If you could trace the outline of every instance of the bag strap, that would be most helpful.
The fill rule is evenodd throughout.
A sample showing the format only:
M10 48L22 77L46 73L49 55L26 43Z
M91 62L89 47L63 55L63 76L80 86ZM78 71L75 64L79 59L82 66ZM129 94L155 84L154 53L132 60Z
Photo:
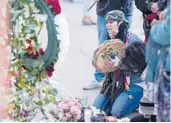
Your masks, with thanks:
M126 37L126 42L124 43L128 43L129 40L131 36L131 33L129 32L127 32Z

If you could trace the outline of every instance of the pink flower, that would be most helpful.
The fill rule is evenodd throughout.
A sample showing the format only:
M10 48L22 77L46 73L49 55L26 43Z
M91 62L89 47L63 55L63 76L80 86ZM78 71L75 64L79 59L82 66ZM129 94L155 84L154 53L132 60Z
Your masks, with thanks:
M68 106L69 105L71 107L75 105L75 103L73 102L69 102Z
M69 119L67 117L63 117L63 121L67 121Z
M63 104L61 103L63 102L59 102L58 105L59 108L61 108Z
M73 113L77 112L78 108L76 106L72 106L74 107L70 107L72 108L70 109L71 113Z
M67 110L69 109L69 105L67 104L63 104L62 109Z
M81 116L79 115L75 115L74 118L76 119L80 119Z
M69 113L67 113L64 115L68 118L71 118L73 116Z
M65 103L67 103L71 101L72 100L68 97L66 98L64 98L63 101Z
M63 105L64 105L61 101L58 105L59 111L63 111Z
M81 110L78 108L76 112L75 113L75 114L80 115L81 114Z
M65 114L61 117L62 121L66 122L64 121L73 121L71 120L75 121L80 118L81 114L81 107L80 100L76 99L77 98L68 97L61 100L62 101L57 102L57 108L59 109L56 109L60 112L62 112Z

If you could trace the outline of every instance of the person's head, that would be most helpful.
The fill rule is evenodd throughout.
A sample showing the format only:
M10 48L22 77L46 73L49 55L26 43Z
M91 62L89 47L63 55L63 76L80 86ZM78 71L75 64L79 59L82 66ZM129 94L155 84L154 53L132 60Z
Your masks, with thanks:
M134 42L128 45L125 50L124 57L120 60L119 64L119 68L128 72L139 73L137 74L142 74L142 73L144 70L146 66L145 57L145 43L140 41L135 41L137 42Z
M115 37L119 32L119 28L122 23L127 23L126 18L125 20L125 16L123 12L119 10L115 10L108 12L106 15L106 25L109 35L110 38L115 38Z

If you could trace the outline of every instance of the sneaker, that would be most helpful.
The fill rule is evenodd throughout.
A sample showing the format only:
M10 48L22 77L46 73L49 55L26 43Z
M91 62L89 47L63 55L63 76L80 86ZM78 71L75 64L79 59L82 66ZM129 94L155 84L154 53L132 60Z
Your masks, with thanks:
M83 90L90 90L100 88L102 87L102 84L101 83L94 80L88 85L83 87Z
M96 23L90 18L91 23L92 25L96 25Z

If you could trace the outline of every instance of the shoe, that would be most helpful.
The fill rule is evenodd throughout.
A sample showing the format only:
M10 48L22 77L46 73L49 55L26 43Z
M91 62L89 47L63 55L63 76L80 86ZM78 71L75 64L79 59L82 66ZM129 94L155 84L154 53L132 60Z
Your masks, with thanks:
M85 16L84 18L83 16L82 23L84 25L95 25L96 23L92 21L91 17Z
M100 88L102 87L102 84L101 83L94 80L88 85L83 87L83 90L90 90Z
M96 25L96 23L90 18L91 23L92 25Z

